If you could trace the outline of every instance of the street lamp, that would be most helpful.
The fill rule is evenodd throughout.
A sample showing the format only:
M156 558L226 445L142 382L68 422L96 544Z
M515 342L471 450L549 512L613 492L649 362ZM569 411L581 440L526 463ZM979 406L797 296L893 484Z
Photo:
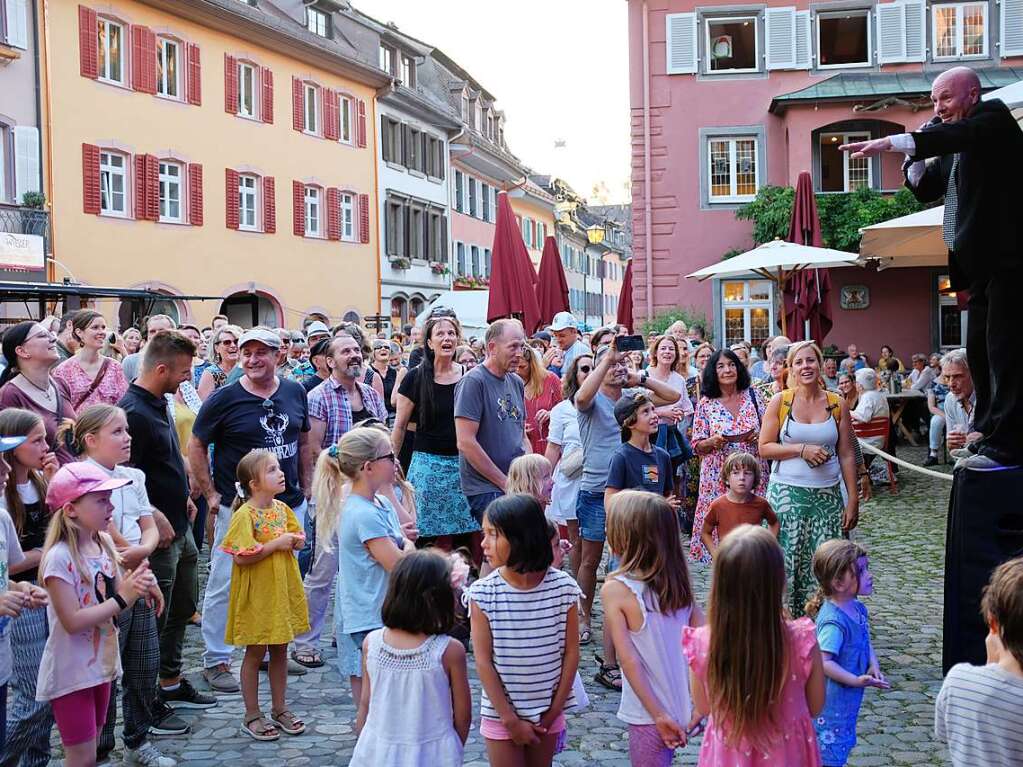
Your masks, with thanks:
M599 224L594 224L586 229L587 240L592 245L599 245L605 240L605 231L603 226ZM588 268L584 273L584 323L587 323L588 299L588 294L586 290L586 279L588 275ZM603 313L600 311L600 319L597 325L603 325ZM601 302L603 299L603 287L601 284Z

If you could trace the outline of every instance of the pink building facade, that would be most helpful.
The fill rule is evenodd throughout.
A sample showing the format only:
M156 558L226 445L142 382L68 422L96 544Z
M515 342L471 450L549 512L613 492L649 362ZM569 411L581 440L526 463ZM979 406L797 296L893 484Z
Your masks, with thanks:
M770 283L756 278L697 283L684 275L718 260L729 250L752 248L751 223L735 220L735 210L765 185L793 186L802 170L811 172L817 192L842 194L866 185L885 193L902 187L901 155L854 162L836 149L841 143L914 130L931 117L929 93L934 76L952 66L967 65L977 70L986 91L1023 79L1023 1L963 2L836 0L788 5L783 2L694 4L691 0L629 0L630 77L633 173L633 299L637 320L682 306L702 311L717 342L758 341L778 331L777 298ZM835 324L825 343L842 346L855 341L874 357L881 342L891 344L904 359L913 352L962 345L966 327L953 298L940 294L943 269L899 269L874 273L850 267L832 271L831 305Z

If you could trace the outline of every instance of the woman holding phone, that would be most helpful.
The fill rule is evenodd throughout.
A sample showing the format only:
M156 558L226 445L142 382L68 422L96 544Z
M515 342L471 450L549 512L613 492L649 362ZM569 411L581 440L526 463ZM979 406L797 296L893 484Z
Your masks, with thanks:
M710 561L710 556L701 539L703 522L712 501L722 494L721 472L726 458L733 452L743 451L759 457L758 439L766 404L751 388L749 372L733 351L725 349L711 355L703 369L701 385L701 397L696 407L692 436L692 449L701 457L699 492L690 547L690 558L694 561ZM754 492L761 497L765 494L769 472L768 464L762 461L760 482Z

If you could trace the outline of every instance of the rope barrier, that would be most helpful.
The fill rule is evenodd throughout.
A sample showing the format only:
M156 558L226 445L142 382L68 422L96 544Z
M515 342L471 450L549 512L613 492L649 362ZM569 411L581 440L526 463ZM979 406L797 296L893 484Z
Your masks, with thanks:
M881 457L891 462L910 470L929 476L949 481L954 481L953 475L936 471L910 463L887 453L867 443L863 440L859 438L859 443L862 449Z

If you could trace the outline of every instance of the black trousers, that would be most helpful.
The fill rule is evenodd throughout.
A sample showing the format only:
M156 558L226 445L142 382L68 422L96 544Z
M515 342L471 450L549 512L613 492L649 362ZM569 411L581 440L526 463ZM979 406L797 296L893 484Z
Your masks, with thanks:
M976 396L975 429L984 435L978 452L1007 465L1023 463L1023 356L1020 352L1019 326L1019 287L1023 269L1002 271L990 279L974 281L971 286L968 306L967 353Z

